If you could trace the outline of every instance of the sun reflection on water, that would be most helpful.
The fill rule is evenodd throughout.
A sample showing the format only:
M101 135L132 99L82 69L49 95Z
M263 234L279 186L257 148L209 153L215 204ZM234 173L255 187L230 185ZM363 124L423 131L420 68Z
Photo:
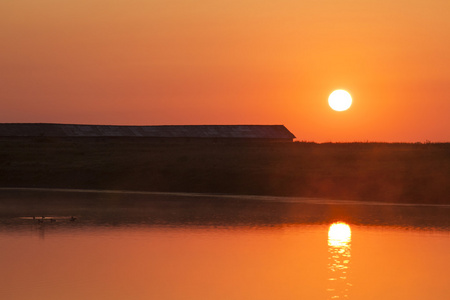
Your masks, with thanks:
M328 269L329 273L327 290L329 294L329 299L341 299L343 298L348 299L349 295L348 292L351 285L348 281L348 274L351 255L351 230L349 225L341 222L331 224L328 233L328 250L329 256Z

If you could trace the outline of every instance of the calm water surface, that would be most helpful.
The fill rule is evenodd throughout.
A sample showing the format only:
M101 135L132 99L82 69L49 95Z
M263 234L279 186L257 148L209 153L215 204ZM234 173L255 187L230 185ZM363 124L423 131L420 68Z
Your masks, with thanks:
M450 294L449 280L450 260L448 255L450 247L449 207L341 204L331 201L313 203L309 200L283 201L276 197L273 201L242 198L200 197L152 195L109 195L98 193L30 192L2 191L0 195L0 299L267 299L447 299ZM38 218L45 216L44 221L32 220L33 215ZM337 221L348 225L333 226Z

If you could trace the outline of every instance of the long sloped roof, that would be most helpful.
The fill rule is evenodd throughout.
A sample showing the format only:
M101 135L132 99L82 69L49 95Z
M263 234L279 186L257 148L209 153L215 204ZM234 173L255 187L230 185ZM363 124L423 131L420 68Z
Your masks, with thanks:
M152 126L129 126L107 125L89 125L67 124L37 123L0 123L0 136L10 136L23 137L27 136L70 137L162 137L167 138L169 137L178 138L182 137L187 138L252 138L275 139L292 139L296 137L283 125L174 125Z

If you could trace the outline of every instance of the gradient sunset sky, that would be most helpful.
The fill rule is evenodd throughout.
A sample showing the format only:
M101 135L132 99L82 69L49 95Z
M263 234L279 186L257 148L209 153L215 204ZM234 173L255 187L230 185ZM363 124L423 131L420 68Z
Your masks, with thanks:
M4 0L0 3L0 122L35 122L134 125L203 124L284 124L301 140L324 142L331 141L450 142L450 0L340 0L281 0L275 1L245 0ZM330 109L327 102L328 95L335 89L345 89L353 96L353 105L348 111L336 112Z

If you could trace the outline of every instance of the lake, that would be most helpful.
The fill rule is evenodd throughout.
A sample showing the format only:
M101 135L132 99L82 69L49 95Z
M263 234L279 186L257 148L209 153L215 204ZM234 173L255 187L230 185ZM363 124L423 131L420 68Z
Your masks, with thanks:
M450 205L401 205L318 199L211 195L101 192L95 191L62 191L1 189L0 197L0 299L265 299L446 299L450 293L448 271L450 267Z

